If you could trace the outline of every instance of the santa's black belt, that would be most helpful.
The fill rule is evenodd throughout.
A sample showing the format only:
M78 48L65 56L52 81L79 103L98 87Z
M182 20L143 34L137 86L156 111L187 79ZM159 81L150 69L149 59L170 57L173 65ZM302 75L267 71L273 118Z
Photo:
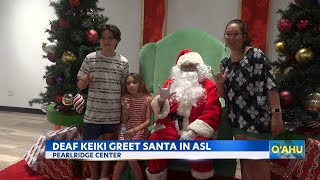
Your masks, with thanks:
M178 122L178 124L180 131L183 127L183 119L184 117L179 115L175 112L172 112L168 114L168 117L172 120L177 120Z

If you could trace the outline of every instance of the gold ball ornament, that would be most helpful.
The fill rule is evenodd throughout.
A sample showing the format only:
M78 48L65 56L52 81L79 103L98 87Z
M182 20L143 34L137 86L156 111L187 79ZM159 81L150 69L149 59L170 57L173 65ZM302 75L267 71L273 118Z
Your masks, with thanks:
M282 53L285 49L286 46L284 42L280 41L282 42L277 42L275 45L275 49L278 53Z
M73 101L74 97L71 93L66 93L68 94L64 94L64 96L62 98L62 102L65 106L69 106L73 105Z
M280 74L281 70L280 72L280 68L276 67L273 67L272 70L273 75L277 75Z
M69 63L74 61L78 58L76 56L73 52L69 51L65 51L62 56L62 61L65 63Z
M314 55L314 54L311 49L307 48L303 48L299 50L298 50L296 54L295 53L295 58L298 63L303 64L307 63L308 62L312 59L313 59Z
M319 92L315 92L313 93L312 93L307 96L307 101L306 99L305 105L306 109L310 110L311 111L317 112L320 111L320 94Z
M288 77L293 68L292 67L288 67L284 69L283 72L284 76L287 77Z
M275 77L279 77L282 73L281 74L281 69L277 67L273 67L272 69L272 73Z

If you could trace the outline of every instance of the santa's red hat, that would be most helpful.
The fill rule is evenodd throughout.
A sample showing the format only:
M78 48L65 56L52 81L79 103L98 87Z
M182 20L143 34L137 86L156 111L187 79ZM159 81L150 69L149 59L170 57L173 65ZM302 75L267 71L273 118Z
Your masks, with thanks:
M202 64L204 63L202 58L200 54L196 52L193 52L189 49L183 49L179 54L176 60L176 64L179 65L181 65L185 63L198 64Z

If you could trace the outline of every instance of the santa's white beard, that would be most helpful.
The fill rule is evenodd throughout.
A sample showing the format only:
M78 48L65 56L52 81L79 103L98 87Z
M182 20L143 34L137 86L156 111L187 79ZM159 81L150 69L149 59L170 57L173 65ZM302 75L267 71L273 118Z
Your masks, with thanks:
M208 74L201 76L199 75L198 71L194 72L189 72L181 71L179 66L174 66L171 72L171 78L173 79L173 83L171 85L171 92L176 92L176 93L172 98L171 100L176 101L179 103L178 114L185 116L189 116L190 111L192 107L192 106L196 107L199 100L205 96L205 90L201 84L200 83L203 79L209 76Z

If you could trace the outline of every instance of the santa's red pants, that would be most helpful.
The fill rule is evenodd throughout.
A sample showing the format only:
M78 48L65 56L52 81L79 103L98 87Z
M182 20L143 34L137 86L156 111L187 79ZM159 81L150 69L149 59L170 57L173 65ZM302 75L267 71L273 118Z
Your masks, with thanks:
M163 129L153 132L149 138L149 140L179 140L180 136L174 128L168 126L164 129ZM203 160L195 161L197 160L192 160L191 162L190 160L191 166L193 171L200 174L205 174L213 170L213 161L211 160ZM167 168L169 162L170 161L165 159L162 159L158 160L149 160L148 163L149 168L148 169L151 174L156 174L162 171ZM198 137L194 140L209 140L203 137Z

